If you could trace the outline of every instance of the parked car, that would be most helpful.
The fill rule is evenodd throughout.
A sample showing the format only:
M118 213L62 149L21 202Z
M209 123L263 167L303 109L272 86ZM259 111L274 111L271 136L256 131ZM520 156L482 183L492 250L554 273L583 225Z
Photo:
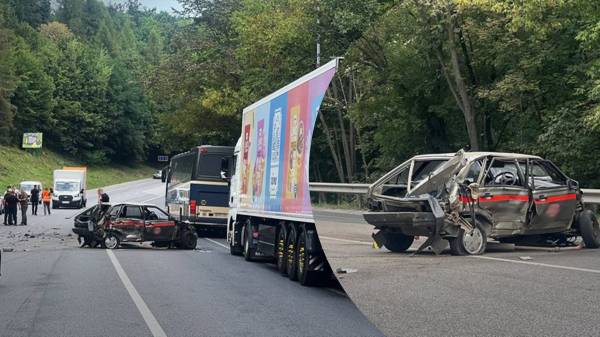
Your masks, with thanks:
M153 179L161 179L163 174L162 175L162 170L157 170L153 175Z
M538 156L509 153L481 152L465 152L461 150L455 154L436 154L416 156L403 163L386 174L369 187L367 198L370 211L363 214L365 220L380 230L373 236L376 243L396 252L408 250L416 236L425 236L429 239L418 250L430 247L438 254L446 245L445 240L449 241L451 253L455 255L483 254L488 239L514 243L533 243L550 242L556 244L568 244L581 235L587 248L600 248L600 227L594 212L586 208L578 182L566 176L555 164Z
M146 242L151 241L155 246L164 247L169 247L173 246L184 249L192 249L196 247L198 237L193 227L188 224L177 221L169 216L165 211L154 205L124 203L108 207L104 205L95 205L75 217L75 225L72 231L77 235L81 246L88 245L92 247L98 245L110 249L118 248L122 242Z
M22 181L19 186L19 190L24 190L30 195L32 189L33 191L34 186L38 186L38 188L40 191L40 197L38 203L42 204L40 203L42 202L41 197L41 191L43 191L43 185L41 182L37 181Z

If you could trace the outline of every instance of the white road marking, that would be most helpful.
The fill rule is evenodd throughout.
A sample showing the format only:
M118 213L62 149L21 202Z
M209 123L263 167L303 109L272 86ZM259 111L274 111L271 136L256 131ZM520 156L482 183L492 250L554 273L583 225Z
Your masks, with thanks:
M162 194L161 196L156 196L152 198L141 202L141 204L145 204L150 202L150 201L162 198Z
M354 243L372 246L372 244L371 242L359 241L355 240L343 239L336 238L324 236L319 236L319 238L328 240L344 242L350 243Z
M230 248L226 245L214 240L207 238L203 238L206 240L210 242L220 246L226 249L228 249Z
M133 285L114 254L112 251L107 249L106 251L116 271L129 294L138 309L149 329L154 337L168 337L164 331L146 304Z
M600 270L583 268L565 266L542 263L524 261L492 257L488 256L470 256L470 257L479 259L506 262L536 266L543 267L568 270L575 271L585 272L589 273L600 274Z

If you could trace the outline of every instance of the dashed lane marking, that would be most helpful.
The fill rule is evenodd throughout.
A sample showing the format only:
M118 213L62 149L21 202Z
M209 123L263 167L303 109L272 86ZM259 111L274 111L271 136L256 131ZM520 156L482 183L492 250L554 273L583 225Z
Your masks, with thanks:
M228 249L230 248L226 245L214 240L207 238L203 238L206 240L212 243L222 247L226 249Z
M328 240L344 242L350 243L354 243L372 246L372 244L371 242L359 241L355 240L343 239L336 238L325 236L319 236L319 238Z
M154 337L168 337L160 325L157 320L135 288L113 252L107 249L106 251L116 271L122 282L143 318L146 324Z

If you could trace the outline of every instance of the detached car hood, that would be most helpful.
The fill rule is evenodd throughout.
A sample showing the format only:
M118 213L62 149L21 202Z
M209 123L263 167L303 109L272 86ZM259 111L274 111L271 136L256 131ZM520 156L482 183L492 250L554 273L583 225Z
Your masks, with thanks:
M465 157L465 152L461 149L450 159L408 192L405 197L408 198L418 196L440 190L444 186L467 164L467 160Z

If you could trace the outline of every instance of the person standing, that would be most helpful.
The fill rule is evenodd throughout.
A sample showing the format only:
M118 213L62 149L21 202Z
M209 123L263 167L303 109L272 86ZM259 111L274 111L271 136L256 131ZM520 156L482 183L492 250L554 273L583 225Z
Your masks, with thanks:
M6 207L6 198L10 192L10 191L12 188L9 184L6 189L6 191L3 197L3 201L4 211L4 225L8 225L8 221L9 215L8 211Z
M8 194L5 197L6 208L8 213L8 226L17 225L17 209L19 201L13 189L10 189Z
M30 197L32 208L32 215L37 215L38 203L39 205L40 199L40 193L39 186L37 185L35 185L33 189L30 192Z
M51 194L48 188L44 188L44 190L42 193L42 198L44 211L44 215L50 215L51 213L50 208L51 198Z
M22 189L20 193L18 198L21 211L21 225L26 227L27 223L27 211L29 203L30 198L25 189Z

